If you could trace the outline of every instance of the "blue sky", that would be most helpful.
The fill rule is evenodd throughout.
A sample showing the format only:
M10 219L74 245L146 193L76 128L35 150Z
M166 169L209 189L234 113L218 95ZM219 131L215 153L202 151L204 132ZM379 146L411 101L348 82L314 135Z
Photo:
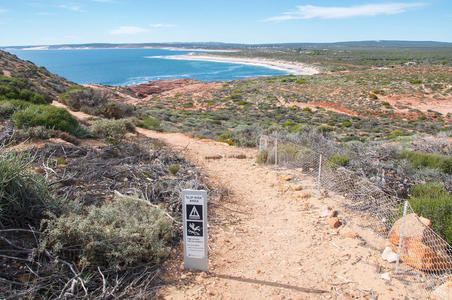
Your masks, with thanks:
M168 1L146 0L0 0L0 46L103 42L118 43L147 42L203 42L212 41L246 43L307 42L325 42L363 40L431 40L452 42L452 0L416 1L396 1L373 0L369 1L275 0L172 0Z

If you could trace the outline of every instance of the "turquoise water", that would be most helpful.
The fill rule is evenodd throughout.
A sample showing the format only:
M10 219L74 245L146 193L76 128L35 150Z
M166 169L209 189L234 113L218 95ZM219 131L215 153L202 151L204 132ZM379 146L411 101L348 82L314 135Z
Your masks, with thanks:
M137 84L152 80L178 78L192 78L205 81L220 80L231 80L257 76L288 74L287 72L258 66L218 62L175 60L159 58L159 56L180 55L185 54L191 51L178 51L163 49L91 49L87 50L12 50L8 51L23 59L28 60L40 66L44 66L51 72L59 75L79 84L90 83L97 83L109 85L126 85Z

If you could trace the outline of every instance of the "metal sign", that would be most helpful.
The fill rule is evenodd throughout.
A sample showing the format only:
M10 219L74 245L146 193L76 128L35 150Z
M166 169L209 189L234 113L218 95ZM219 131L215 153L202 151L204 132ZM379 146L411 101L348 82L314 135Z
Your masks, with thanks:
M184 267L187 269L193 269L205 271L208 271L207 227L207 192L202 190L201 191L191 190L182 190L183 233L184 245Z

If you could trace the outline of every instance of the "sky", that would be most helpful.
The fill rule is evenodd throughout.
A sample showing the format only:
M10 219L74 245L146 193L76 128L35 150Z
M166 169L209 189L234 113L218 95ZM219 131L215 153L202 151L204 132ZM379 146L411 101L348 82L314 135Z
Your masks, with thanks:
M328 42L370 40L423 40L452 42L452 0L414 1L394 1L376 0L364 1L280 0L101 0L0 0L0 46L100 43L202 42L257 43Z

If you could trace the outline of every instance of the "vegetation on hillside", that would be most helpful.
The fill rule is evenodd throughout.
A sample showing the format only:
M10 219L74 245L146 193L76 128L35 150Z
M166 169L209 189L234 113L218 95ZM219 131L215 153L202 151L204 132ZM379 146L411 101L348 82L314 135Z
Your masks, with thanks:
M121 118L125 115L134 115L134 108L98 94L94 91L61 81L64 88L54 94L47 92L49 82L57 77L37 67L2 54L0 58L0 72L8 76L0 76L0 242L2 265L0 272L0 298L34 298L152 298L159 283L163 264L179 241L181 232L175 221L181 213L180 188L209 189L201 181L201 175L194 166L170 151L160 142L135 136L126 138L126 133L134 131L135 124L130 120ZM64 98L70 104L110 119L79 123L66 109L49 105L59 97ZM43 146L37 148L25 145L14 150L13 146L26 141L41 142L47 140ZM96 147L88 146L79 139L88 137L98 139ZM14 77L18 68L26 68L30 73L21 72L22 77ZM142 119L150 127L153 123L150 117ZM65 141L53 140L49 138L59 138Z

